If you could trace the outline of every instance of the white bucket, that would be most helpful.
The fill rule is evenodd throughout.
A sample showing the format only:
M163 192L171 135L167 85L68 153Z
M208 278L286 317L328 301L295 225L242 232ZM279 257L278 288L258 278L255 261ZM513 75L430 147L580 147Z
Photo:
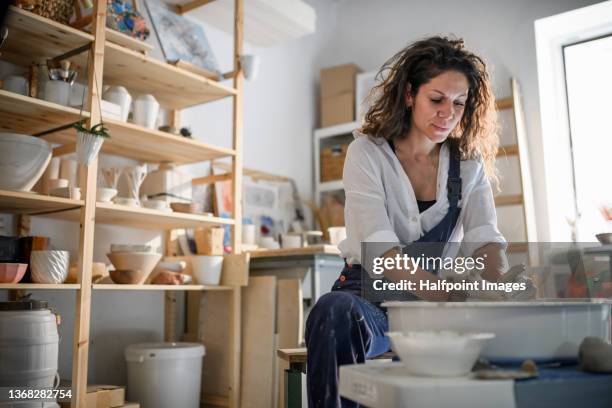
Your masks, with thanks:
M205 352L204 345L195 343L141 343L128 346L125 351L125 357L127 364L127 399L133 401L139 401L142 408L166 408L170 407L193 408L200 408L200 396L202 361Z
M40 310L0 310L0 387L53 387L58 367L58 352L59 338L56 321L56 316L47 309Z

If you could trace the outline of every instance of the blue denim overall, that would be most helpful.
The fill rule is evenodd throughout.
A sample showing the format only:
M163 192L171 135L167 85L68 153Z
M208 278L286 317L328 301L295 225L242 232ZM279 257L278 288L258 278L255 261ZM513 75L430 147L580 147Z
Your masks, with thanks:
M340 397L338 393L338 365L364 363L366 359L382 354L390 349L389 341L385 334L388 330L387 312L382 308L361 297L361 265L345 265L339 278L333 285L332 292L323 295L312 309L307 319L305 337L308 352L307 361L307 377L308 407L316 408L358 407L358 404ZM412 244L404 247L403 252L410 253L414 243L425 242L447 243L459 216L460 210L458 203L461 197L460 159L456 150L451 148L447 187L448 191L449 209L446 215L438 224ZM439 253L435 254L429 253L428 256L442 256L443 245L438 245Z

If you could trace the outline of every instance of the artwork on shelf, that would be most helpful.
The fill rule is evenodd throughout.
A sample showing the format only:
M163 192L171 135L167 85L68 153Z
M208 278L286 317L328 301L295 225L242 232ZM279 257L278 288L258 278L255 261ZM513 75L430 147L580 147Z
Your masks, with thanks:
M168 61L184 61L221 76L221 72L216 59L209 44L203 28L201 25L183 16L177 14L167 5L158 0L148 0L145 3L149 12L153 28L156 32L164 57Z
M150 33L145 20L132 2L128 0L110 0L108 2L106 26L127 35L143 41L147 39Z

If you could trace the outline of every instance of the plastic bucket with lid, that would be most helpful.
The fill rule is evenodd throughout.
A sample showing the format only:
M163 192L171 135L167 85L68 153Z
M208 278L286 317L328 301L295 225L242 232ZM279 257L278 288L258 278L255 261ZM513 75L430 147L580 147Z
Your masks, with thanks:
M0 387L54 387L58 366L58 360L59 338L56 317L47 307L47 302L31 301L21 301L17 302L0 302Z
M140 343L128 346L125 351L125 357L127 365L127 400L140 402L142 408L165 408L170 407L193 408L200 408L200 397L202 362L205 351L203 344L193 343Z

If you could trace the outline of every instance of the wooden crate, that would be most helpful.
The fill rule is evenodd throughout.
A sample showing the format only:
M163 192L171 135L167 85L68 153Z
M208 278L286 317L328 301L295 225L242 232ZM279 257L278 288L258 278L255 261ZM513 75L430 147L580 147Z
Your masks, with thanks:
M342 179L343 168L348 146L348 144L340 144L321 149L320 158L320 174L321 182L324 182Z

